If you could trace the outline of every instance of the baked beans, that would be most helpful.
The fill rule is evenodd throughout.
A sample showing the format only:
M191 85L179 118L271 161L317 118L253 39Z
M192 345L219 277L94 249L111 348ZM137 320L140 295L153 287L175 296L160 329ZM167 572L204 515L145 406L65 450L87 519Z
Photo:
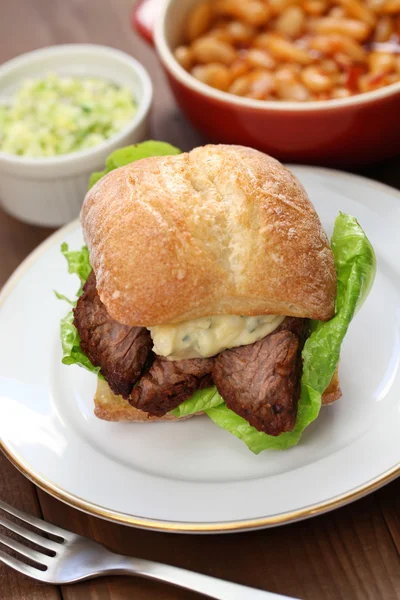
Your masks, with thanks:
M182 67L202 82L217 89L241 96L261 100L301 101L339 99L366 92L400 81L400 0L207 0L196 5L188 17L182 43L175 50L175 57Z

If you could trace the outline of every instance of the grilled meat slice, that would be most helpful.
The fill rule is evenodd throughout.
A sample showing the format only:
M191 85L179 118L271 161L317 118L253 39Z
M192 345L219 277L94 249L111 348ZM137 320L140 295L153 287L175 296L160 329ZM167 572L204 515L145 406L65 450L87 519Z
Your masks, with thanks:
M97 292L95 275L92 270L74 310L74 323L80 335L82 349L94 366L99 366L110 387L115 394L128 398L134 385L141 375L152 348L152 342L150 334L146 328L122 325L110 317Z
M162 416L178 406L196 391L213 385L211 374L214 359L185 359L177 361L170 361L158 356L151 367L141 378L138 384L132 391L130 402L133 406L155 416Z
M307 333L307 320L288 316L275 331L256 343L227 350L221 353L214 359L213 378L218 390L229 408L244 418L258 430L274 436L293 429L295 423L300 392L300 383L302 368L301 353Z

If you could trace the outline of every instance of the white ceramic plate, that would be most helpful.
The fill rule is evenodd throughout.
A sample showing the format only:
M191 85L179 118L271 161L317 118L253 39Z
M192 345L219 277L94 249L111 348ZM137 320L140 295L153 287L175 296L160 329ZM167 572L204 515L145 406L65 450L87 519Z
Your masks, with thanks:
M344 504L384 484L400 473L400 236L400 194L390 188L358 177L318 168L294 167L294 171L305 186L329 234L339 210L354 214L367 232L376 250L378 265L377 277L371 295L353 322L344 343L340 370L343 398L331 407L323 409L319 418L306 431L299 445L285 452L265 452L255 457L236 437L218 428L207 416L180 423L127 424L102 422L93 416L94 376L80 368L63 366L58 332L60 319L69 308L55 298L52 289L72 296L78 285L77 279L67 274L66 262L60 252L61 241L67 241L73 249L82 246L82 234L77 221L59 231L38 248L20 267L5 287L0 298L0 353L1 445L6 454L21 471L38 485L71 505L102 517L132 525L172 531L211 532L242 530L279 524L311 516Z

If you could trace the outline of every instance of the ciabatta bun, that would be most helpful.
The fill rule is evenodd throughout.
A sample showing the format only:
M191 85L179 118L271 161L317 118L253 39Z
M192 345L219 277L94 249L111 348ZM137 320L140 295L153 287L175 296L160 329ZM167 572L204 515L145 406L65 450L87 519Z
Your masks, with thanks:
M338 371L338 367L337 367L329 385L326 389L322 396L322 405L329 405L341 398L342 394L340 386Z
M333 316L336 291L336 276L332 251L319 219L304 189L294 176L275 159L247 147L224 145L208 145L180 155L146 158L113 171L101 179L87 194L81 215L84 237L88 246L100 296L110 315L123 324L145 326L180 322L200 317L229 314L250 315L272 314L326 320Z

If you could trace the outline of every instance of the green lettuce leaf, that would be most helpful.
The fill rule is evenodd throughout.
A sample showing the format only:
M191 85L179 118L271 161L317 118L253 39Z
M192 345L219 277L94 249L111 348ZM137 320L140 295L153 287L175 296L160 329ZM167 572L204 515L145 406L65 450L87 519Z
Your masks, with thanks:
M296 422L294 430L275 437L259 432L240 416L228 409L220 396L221 404L217 404L218 398L212 396L212 405L201 407L210 418L220 427L227 430L246 443L250 450L256 454L267 449L286 449L298 443L304 429L317 418L321 405L321 397L331 380L339 360L341 345L355 312L365 300L373 283L376 269L376 263L374 251L364 232L354 217L340 213L336 220L331 243L334 256L338 282L335 316L329 322L313 322L310 335L305 344L302 355L303 359L303 373L301 383L301 391Z
M91 372L101 376L99 367L95 367L81 349L79 333L73 323L73 312L72 308L60 322L60 335L63 353L62 363L67 365L76 364L87 369ZM87 247L83 246L79 251L70 251L67 243L63 243L61 247L61 251L68 263L68 273L78 275L80 282L80 287L76 295L78 297L81 295L83 287L91 271L91 266L89 260L89 253ZM76 307L76 300L72 301L62 294L55 292L57 298L68 302L72 307Z
M341 345L355 312L364 302L372 286L376 270L376 261L374 251L367 237L355 218L349 215L340 213L335 222L331 243L334 256L338 282L335 315L329 322L313 322L313 330L304 347L303 354L303 372L302 383L322 394L328 386L333 375L339 360Z
M172 415L179 418L194 414L219 405L224 402L220 395L219 395L215 386L196 391L190 398L185 401L170 413Z
M93 373L100 375L100 368L93 366L89 359L82 350L80 344L80 338L77 330L73 323L73 313L72 310L61 320L60 328L60 332L63 354L62 363L66 365L76 364L77 365L83 367Z
M227 430L243 441L253 453L258 454L264 450L285 450L297 444L303 431L311 422L317 418L321 405L321 394L312 389L306 389L302 382L302 390L298 408L298 412L294 429L290 432L281 433L279 436L271 436L257 430L253 427L244 419L228 408L225 403L205 410L206 414L220 427Z
M64 295L54 290L54 293L57 298L57 299L62 300L74 307L76 306L76 302L75 300L71 300Z
M106 160L106 165L103 171L92 173L89 183L89 189L106 174L119 167L124 166L140 159L155 156L173 155L180 154L181 150L167 143L158 141L149 140L144 142L119 149L113 152Z
M82 289L92 269L91 265L90 265L88 248L84 246L78 251L70 251L68 245L64 242L61 246L61 251L68 263L68 272L71 274L75 274L79 277L81 284L76 296L79 297L82 292Z

